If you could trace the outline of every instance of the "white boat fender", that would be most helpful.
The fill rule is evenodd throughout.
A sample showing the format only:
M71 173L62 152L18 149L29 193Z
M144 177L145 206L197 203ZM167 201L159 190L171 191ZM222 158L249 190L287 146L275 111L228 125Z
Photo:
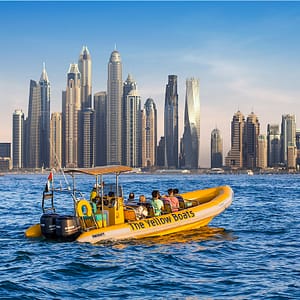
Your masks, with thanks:
M80 200L77 204L77 213L79 217L88 216L88 217L92 216L92 207L89 201L82 199L84 200Z

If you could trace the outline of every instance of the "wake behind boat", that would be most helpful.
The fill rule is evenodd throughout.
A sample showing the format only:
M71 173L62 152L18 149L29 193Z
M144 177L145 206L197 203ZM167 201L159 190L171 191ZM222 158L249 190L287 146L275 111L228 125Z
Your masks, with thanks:
M132 168L125 166L106 166L91 168L66 170L65 173L71 175L73 179L73 189L71 193L72 198L73 214L58 214L54 205L54 187L48 189L52 178L52 172L48 178L48 183L43 193L42 204L43 213L38 224L33 225L26 230L25 236L29 238L37 238L42 237L57 240L96 243L103 241L110 241L159 236L202 227L207 225L213 218L229 207L233 199L233 190L228 186L222 186L201 190L197 190L177 195L179 202L179 210L174 212L168 200L164 199L164 208L161 215L155 216L154 209L150 203L125 203L122 189L119 183L119 174L126 172L130 172ZM80 192L76 190L75 179L76 174L84 174L95 177L95 197L91 200L85 199ZM103 175L115 174L115 183L106 185L103 180ZM137 213L139 205L146 210L146 216L142 217Z

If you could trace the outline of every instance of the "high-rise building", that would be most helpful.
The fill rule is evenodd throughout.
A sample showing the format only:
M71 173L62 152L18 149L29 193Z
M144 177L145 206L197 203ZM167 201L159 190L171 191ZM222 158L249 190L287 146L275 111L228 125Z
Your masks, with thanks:
M220 130L217 128L216 128L212 130L211 135L211 168L222 168L223 164L223 142Z
M148 98L144 104L144 108L142 112L142 127L141 125L142 131L142 167L152 167L156 165L156 159L157 137L157 113L156 106L153 99Z
M44 63L42 74L39 82L41 93L41 110L40 133L40 165L45 167L49 167L50 157L50 84L47 73L45 67Z
M296 146L294 145L289 145L287 151L287 168L291 169L295 169L296 167L296 163L297 155Z
M200 168L200 99L199 80L194 78L186 79L186 97L185 104L184 127L184 131L182 141L182 149L181 158L184 162L184 167L190 169L196 169Z
M238 169L243 167L243 140L245 121L244 115L239 111L237 111L234 115L231 124L231 148L226 158L225 159L225 165L230 168L234 169Z
M168 82L166 86L165 98L164 121L164 127L165 149L165 167L168 168L174 169L178 168L178 104L177 81L177 75L168 75Z
M51 114L50 127L50 168L60 169L62 166L62 114L58 112L55 112Z
M299 171L300 163L300 131L298 128L296 131L296 141L297 155L296 164Z
M86 108L86 109L80 111L80 122L79 126L80 130L80 135L81 139L79 144L80 146L80 161L79 166L81 167L88 168L93 166L94 164L95 143L94 138L94 126L95 122L94 118L95 118L94 110L91 108Z
M164 167L165 165L165 137L161 137L157 147L157 156L156 161L157 161L156 165L160 167Z
M102 166L107 164L107 156L106 158L107 150L107 145L106 147L107 139L106 119L107 103L107 93L103 91L104 92L99 92L94 95L94 99L95 121L95 166Z
M268 124L267 129L267 151L268 167L277 167L280 165L281 159L281 147L280 136L279 125L277 124Z
M287 114L286 115L282 115L281 132L281 162L285 165L287 166L288 162L288 147L296 147L296 124L295 115Z
M44 65L41 77L39 83L31 79L30 84L28 112L28 117L26 121L26 132L25 136L26 144L26 156L25 163L26 167L32 168L49 167L50 143L49 144L50 133L50 84Z
M245 168L252 169L252 170L256 168L257 164L257 155L258 141L258 137L260 133L260 124L257 116L252 112L248 116L245 124L244 133L244 141L243 159L244 159L243 163L243 167Z
M15 110L14 114L13 114L12 135L12 154L13 168L15 169L19 169L24 167L24 113L20 110Z
M93 107L92 106L92 65L91 56L87 47L88 46L83 46L82 50L79 57L78 63L78 67L79 71L81 74L81 106L82 110Z
M79 136L78 133L79 129L78 122L79 116L79 112L81 108L81 94L80 73L77 64L71 64L67 76L67 84L66 91L63 92L62 97L62 103L63 137L63 165L67 167L78 167L78 162L79 158L78 155L79 145L78 140Z
M11 163L11 143L7 143L3 142L5 143L0 143L0 170L3 171L7 171L11 169L12 168Z
M121 149L122 151L122 132L121 128L122 122L122 96L123 92L122 71L122 65L121 58L119 52L115 50L111 54L110 59L108 65L108 71L107 94L107 115L106 113L107 121L107 164L112 165L116 165L121 164L122 158Z
M41 168L40 159L40 146L41 142L40 140L41 136L40 132L41 116L41 90L39 84L35 80L30 80L29 97L28 113L28 117L26 121L26 139L25 137L26 153L25 166L29 168Z
M123 164L133 167L141 167L141 98L137 91L137 87L136 83L129 74L127 79L124 83L123 94L123 118L122 122L123 136L123 149L122 158Z
M257 160L257 166L258 168L265 169L267 166L267 139L265 135L264 134L260 134L258 137L258 143Z

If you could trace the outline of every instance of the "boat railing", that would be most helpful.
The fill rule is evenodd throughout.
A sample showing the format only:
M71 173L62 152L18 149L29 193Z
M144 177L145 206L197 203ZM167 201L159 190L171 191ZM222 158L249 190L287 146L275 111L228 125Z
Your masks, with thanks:
M47 212L48 211L55 213L54 200L53 191L47 192L48 191L43 191L42 205L42 209L43 213ZM50 205L52 206L46 207L45 206L45 200L50 200Z

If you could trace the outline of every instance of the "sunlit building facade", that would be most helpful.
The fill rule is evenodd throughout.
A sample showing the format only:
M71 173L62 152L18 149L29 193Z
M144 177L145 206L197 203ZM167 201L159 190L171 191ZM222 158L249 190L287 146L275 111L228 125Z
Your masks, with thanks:
M122 70L122 65L121 58L119 52L115 50L111 54L108 66L107 98L107 115L106 113L107 121L107 144L107 164L112 165L117 165L121 164L122 160L122 128L121 130L122 122L122 99L123 93Z
M157 138L157 111L156 106L152 98L148 98L145 103L142 112L142 127L141 125L142 131L142 166L147 168L152 167L156 165L156 160Z
M141 109L141 98L138 92L136 83L129 74L127 79L124 83L123 92L123 118L122 122L123 136L123 147L122 156L123 164L133 167L141 167L142 138Z
M81 76L77 64L71 64L67 76L67 86L66 91L63 92L62 101L63 131L63 152L64 154L63 159L65 167L78 167L79 155L79 123L78 125L79 114L81 107L81 85L80 80Z
M24 167L24 113L20 110L16 110L13 114L12 135L12 158L13 168L16 169L20 169Z
M231 148L228 153L228 154L225 159L225 163L226 167L233 169L239 169L243 167L243 136L244 132L245 120L244 115L239 111L237 111L234 115L231 124Z
M200 89L199 80L194 78L186 79L186 93L185 102L184 125L184 131L182 141L182 146L181 161L182 167L189 169L196 169L200 168Z
M55 168L53 169L59 170L62 166L62 113L58 112L55 112L51 114L50 127L50 168Z

